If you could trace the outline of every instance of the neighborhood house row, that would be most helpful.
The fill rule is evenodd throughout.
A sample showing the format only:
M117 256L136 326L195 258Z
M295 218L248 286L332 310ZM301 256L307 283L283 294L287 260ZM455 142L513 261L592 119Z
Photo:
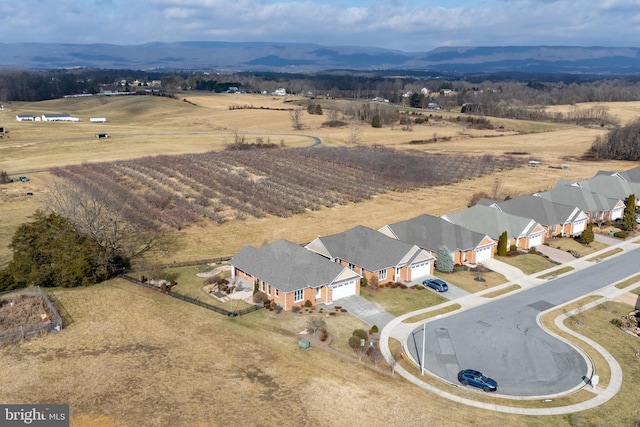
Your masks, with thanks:
M588 224L622 219L626 200L632 193L640 200L640 166L623 172L600 171L593 178L578 182L560 181L550 190L503 201L483 199L470 208L438 217L424 214L408 220L386 225L377 230L363 226L357 226L343 232L317 238L304 247L283 239L257 248L246 244L231 260L233 278L244 282L267 294L268 298L287 311L308 301L315 305L321 303L330 304L344 297L360 293L361 278L371 281L373 277L381 284L392 282L415 282L433 273L435 261L440 250L447 247L456 265L476 265L493 257L501 234L507 232L508 246L526 251L545 242L546 238L557 236L579 236Z

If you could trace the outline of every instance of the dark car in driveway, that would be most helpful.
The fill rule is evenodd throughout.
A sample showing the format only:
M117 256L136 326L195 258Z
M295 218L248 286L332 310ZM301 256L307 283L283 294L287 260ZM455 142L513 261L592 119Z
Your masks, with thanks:
M496 381L484 375L480 372L475 370L469 369L458 372L458 378L459 382L463 385L471 385L480 388L485 392L496 391L498 386Z
M448 291L448 287L447 283L440 279L428 279L423 281L423 284L425 287L429 287L439 292L444 292Z

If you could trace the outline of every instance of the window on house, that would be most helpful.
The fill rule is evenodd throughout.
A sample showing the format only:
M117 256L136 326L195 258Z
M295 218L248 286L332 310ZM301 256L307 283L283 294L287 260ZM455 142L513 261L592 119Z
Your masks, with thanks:
M354 270L355 270L356 266L354 264L350 263L348 263L348 268Z
M271 286L269 285L267 285L267 294L270 295L271 295Z
M297 290L295 291L294 292L294 302L299 302L303 300L304 298L304 290Z
M278 297L279 297L279 291L276 287L275 292L275 296Z
M387 271L388 270L384 269L378 272L379 279L381 280L385 280L387 277Z

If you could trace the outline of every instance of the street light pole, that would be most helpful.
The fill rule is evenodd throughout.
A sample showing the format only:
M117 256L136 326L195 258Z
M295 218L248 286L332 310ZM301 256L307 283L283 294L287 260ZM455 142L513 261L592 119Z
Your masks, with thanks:
M426 322L424 322L423 325L423 338L422 347L421 366L421 375L424 375L424 361L425 353L426 333Z

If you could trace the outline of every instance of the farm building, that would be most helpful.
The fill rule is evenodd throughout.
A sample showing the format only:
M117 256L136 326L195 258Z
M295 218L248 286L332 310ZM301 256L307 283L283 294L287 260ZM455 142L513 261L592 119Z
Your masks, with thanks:
M69 114L64 113L62 114L44 114L42 115L42 119L43 121L52 122L79 122L80 120L79 118L70 116Z
M32 115L26 114L28 115L16 115L16 120L21 122L24 121L40 121L40 118Z
M90 123L106 123L107 121L107 119L105 118L90 118Z

